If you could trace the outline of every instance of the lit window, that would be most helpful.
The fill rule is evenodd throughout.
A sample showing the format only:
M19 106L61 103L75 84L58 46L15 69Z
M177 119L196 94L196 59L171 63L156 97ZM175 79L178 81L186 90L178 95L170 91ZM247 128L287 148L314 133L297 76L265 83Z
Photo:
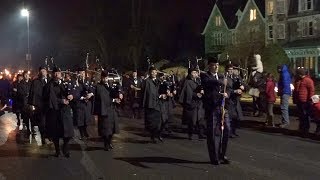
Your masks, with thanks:
M285 39L285 24L278 24L277 27L277 39Z
M221 26L221 16L216 16L215 18L215 22L216 26Z
M268 27L268 35L269 39L273 39L273 27L274 26L270 25Z
M285 14L285 0L277 0L277 13L280 14Z
M268 9L267 10L269 15L272 15L274 10L274 5L272 0L270 1L268 1L267 5Z
M250 21L256 20L256 9L251 9L250 12Z

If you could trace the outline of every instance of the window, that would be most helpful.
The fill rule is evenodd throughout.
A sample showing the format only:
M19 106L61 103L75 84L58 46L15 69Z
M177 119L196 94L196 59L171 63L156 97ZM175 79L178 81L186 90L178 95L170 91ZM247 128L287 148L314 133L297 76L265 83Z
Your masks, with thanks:
M314 0L299 0L299 11L302 11L313 10L313 8Z
M221 26L221 16L216 16L215 19L215 25L217 26Z
M234 31L232 34L232 43L233 45L236 44L236 33Z
M310 20L308 28L309 32L308 35L312 36L313 34L313 22L311 21Z
M277 39L285 39L285 24L278 24L277 27Z
M314 25L313 21L304 21L303 24L302 35L303 37L310 36L314 35Z
M274 26L270 25L268 27L268 35L269 39L273 39L273 27Z
M222 33L214 33L214 45L222 45Z
M306 5L307 10L311 10L313 7L313 0L307 0Z
M256 20L256 9L251 9L250 12L250 21Z
M285 0L277 0L277 14L285 14Z
M269 0L271 1L268 1L267 6L267 11L269 15L272 15L274 10L274 7L273 0Z

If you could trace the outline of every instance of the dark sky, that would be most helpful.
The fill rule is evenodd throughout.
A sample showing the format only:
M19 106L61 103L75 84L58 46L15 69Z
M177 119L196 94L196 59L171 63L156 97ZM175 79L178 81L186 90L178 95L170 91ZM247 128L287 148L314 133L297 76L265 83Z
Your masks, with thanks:
M20 17L20 10L23 4L31 10L30 25L30 41L33 57L33 66L43 62L43 58L47 55L54 55L61 50L57 41L70 27L73 22L73 18L75 14L79 14L79 17L86 12L88 2L93 0L31 0L27 1L17 0L1 0L0 9L0 65L17 64L24 60L24 55L26 51L27 42L26 29L26 19ZM169 58L175 58L179 55L176 53L181 47L195 49L198 53L199 49L199 42L198 40L212 9L215 0L153 0L154 10L157 14L161 28L158 33L162 34L162 37L166 37L166 45L165 55ZM121 26L121 31L126 32L130 25L130 4L131 0L100 0L101 2L105 1L107 6L111 6L111 13L116 14L113 18L120 22L126 21ZM143 3L148 0L142 0Z

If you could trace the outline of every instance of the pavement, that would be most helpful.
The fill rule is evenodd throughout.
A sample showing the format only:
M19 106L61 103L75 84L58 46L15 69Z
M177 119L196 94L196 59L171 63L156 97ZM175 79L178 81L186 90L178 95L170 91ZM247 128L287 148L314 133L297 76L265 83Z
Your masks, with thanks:
M263 118L252 118L246 116L245 121L241 122L242 127L239 131L240 137L231 139L228 150L228 156L233 162L229 165L214 166L210 164L205 141L201 140L188 140L183 127L179 124L180 109L176 108L176 121L173 125L175 130L173 135L166 137L164 143L156 144L150 143L148 135L144 130L143 119L133 119L122 117L120 123L121 133L116 136L113 141L115 148L111 152L103 151L103 143L97 135L97 129L95 125L89 127L90 140L84 141L78 140L78 131L71 143L71 155L69 159L62 157L56 158L52 156L54 149L52 144L41 148L39 133L34 136L26 136L24 131L18 131L15 115L8 113L0 117L0 180L30 179L71 180L69 179L100 180L114 179L135 180L174 180L178 179L189 180L207 179L264 180L276 179L283 180L317 180L320 176L320 159L319 150L320 142L311 138L302 138L294 134L286 133L286 131L294 131L295 117L293 117L289 130L281 130L277 128L266 128L262 126Z

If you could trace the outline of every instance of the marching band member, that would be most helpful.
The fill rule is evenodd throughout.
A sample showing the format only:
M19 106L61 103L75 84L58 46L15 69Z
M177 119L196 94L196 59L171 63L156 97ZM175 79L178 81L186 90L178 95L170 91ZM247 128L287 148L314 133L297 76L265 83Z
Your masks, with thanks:
M98 134L103 138L104 142L104 151L108 151L113 148L112 141L113 134L119 133L119 128L118 119L119 117L117 109L117 105L121 103L123 96L108 80L108 72L104 70L101 74L101 82L96 86L94 104L94 114L98 116Z
M207 124L207 143L210 160L213 165L225 164L229 164L230 162L225 155L227 150L229 127L229 116L227 111L228 107L223 105L226 101L227 103L230 96L230 92L229 91L231 87L230 83L228 83L228 79L221 74L218 73L219 63L217 59L213 58L208 58L208 66L209 72L201 74L201 82L203 83L204 93L204 99L205 117ZM228 105L228 103L225 104Z

